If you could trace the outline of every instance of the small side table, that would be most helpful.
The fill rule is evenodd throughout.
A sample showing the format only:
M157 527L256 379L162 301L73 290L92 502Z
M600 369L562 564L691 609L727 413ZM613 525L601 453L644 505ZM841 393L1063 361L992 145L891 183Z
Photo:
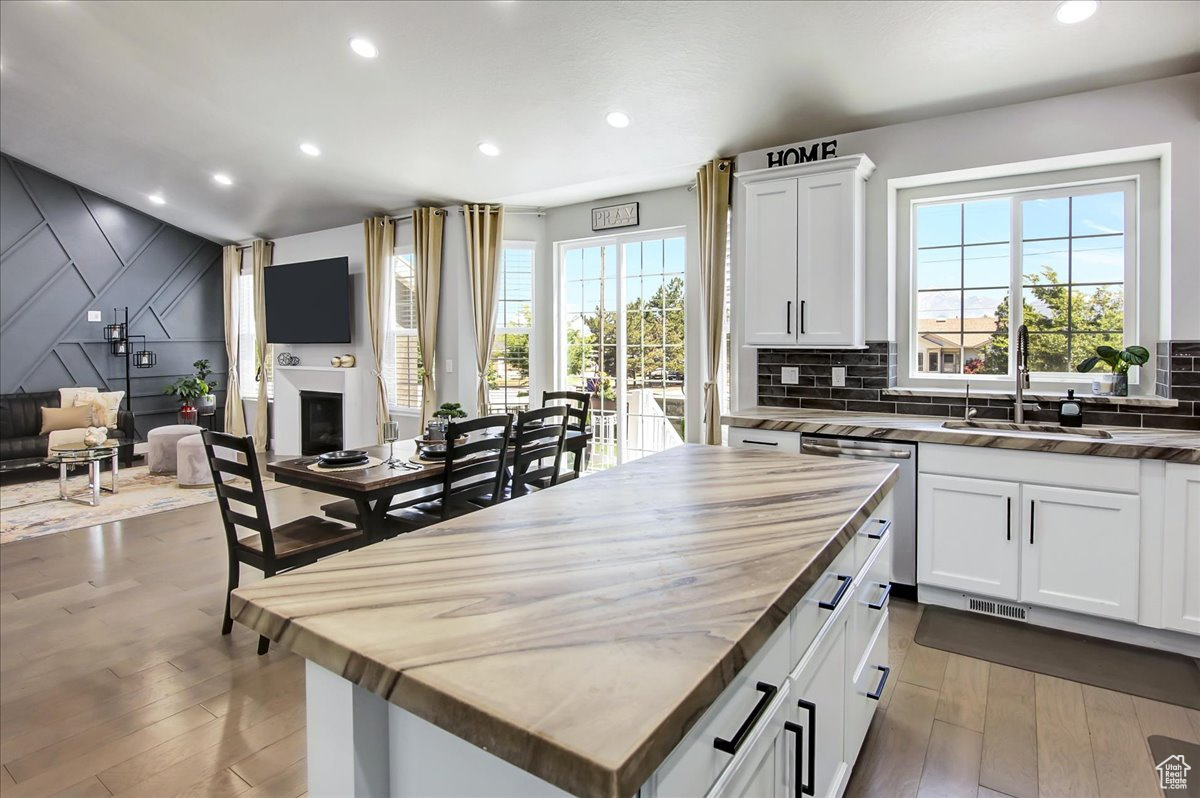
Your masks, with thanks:
M50 455L45 462L59 467L59 485L60 499L93 506L99 506L101 490L114 494L118 493L118 461L119 445L113 443L90 447L82 443L71 443L52 447ZM69 467L78 464L87 464L89 479L87 492L73 495L67 493L67 474ZM104 487L101 483L100 467L104 460L110 460L111 480L109 487Z

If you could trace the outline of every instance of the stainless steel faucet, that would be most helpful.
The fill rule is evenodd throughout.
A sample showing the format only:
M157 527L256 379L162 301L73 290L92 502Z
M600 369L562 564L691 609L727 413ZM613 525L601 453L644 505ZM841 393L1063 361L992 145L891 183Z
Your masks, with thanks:
M1030 381L1028 365L1029 343L1027 326L1023 323L1018 329L1017 335L1016 366L1017 371L1014 410L1014 422L1018 424L1024 423L1024 410L1036 411L1041 409L1037 403L1025 403L1024 398L1024 391L1030 388Z
M964 411L964 415L963 420L966 421L971 419L977 415L977 410L970 407L970 384L968 381L966 385Z

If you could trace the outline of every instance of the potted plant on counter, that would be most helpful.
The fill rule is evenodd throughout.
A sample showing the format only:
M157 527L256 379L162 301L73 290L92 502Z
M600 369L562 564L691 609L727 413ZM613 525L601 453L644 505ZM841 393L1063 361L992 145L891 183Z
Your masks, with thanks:
M1084 374L1091 371L1102 362L1110 368L1110 373L1092 381L1092 394L1101 395L1128 396L1128 371L1131 366L1140 366L1149 361L1150 353L1146 348L1135 345L1119 350L1107 345L1096 346L1095 354L1078 364L1077 371Z

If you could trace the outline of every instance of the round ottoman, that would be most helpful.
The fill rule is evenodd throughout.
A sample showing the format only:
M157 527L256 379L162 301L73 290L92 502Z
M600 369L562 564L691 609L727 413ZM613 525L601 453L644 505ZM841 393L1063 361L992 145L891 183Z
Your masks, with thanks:
M213 485L213 478L205 452L202 435L194 434L179 439L176 448L176 470L178 485L182 487L204 487Z
M147 458L150 473L157 474L176 474L177 441L187 436L200 434L201 430L200 426L190 425L168 425L151 429L147 437L149 450Z

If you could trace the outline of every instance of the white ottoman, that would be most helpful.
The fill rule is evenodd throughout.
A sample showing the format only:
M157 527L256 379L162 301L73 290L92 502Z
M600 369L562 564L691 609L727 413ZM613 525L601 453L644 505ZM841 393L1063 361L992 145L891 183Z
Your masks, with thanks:
M213 478L205 453L202 435L194 434L179 439L176 448L176 470L179 487L205 487L213 484Z
M177 442L187 436L199 434L201 430L200 426L190 425L168 425L151 429L147 437L149 450L147 459L150 473L157 474L172 474L176 473Z

